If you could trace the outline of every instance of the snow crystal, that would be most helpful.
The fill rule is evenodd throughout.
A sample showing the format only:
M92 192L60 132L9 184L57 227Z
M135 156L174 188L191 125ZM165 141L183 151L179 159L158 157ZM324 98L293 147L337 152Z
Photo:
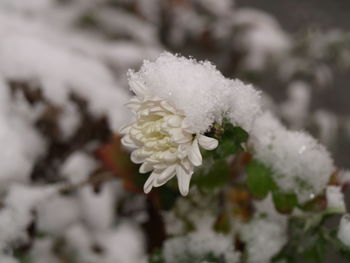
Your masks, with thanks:
M340 241L344 243L346 245L350 247L350 214L345 214L341 219L339 228L338 233L338 235L337 235Z
M346 208L344 200L344 196L341 190L341 187L337 186L328 186L326 189L327 207L328 209L336 212L343 213L346 211Z
M287 241L286 224L280 224L273 220L266 218L255 218L247 224L243 225L240 232L240 236L242 240L247 243L248 263L263 263L270 262L271 258L278 253Z
M224 261L232 263L239 262L240 253L234 251L231 238L214 232L211 230L206 231L194 232L187 235L173 238L166 240L163 246L163 257L165 258L165 262L174 263L186 261L192 258L198 259L199 258L204 258L205 256L212 255L219 258L224 257Z
M187 125L195 132L205 132L215 122L221 122L222 118L226 117L234 124L249 130L254 119L260 112L260 98L259 94L252 86L246 85L238 80L225 79L222 75L213 65L208 62L198 62L193 59L189 59L164 52L153 62L145 61L139 72L129 71L129 82L131 89L137 93L141 86L146 90L147 94L164 98L178 109L183 111L186 117Z
M250 143L254 150L254 157L269 167L273 169L273 177L277 184L283 191L290 192L295 191L300 202L304 202L321 193L325 188L334 169L333 162L327 150L309 135L303 132L289 131L270 114L266 113L256 120L250 139Z

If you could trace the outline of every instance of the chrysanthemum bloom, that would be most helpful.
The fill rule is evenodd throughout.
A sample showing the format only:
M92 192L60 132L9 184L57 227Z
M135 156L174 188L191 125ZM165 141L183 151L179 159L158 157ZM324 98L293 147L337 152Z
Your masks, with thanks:
M184 196L188 194L190 181L195 166L200 166L202 163L202 158L199 146L207 150L213 150L219 145L217 140L198 133L194 134L188 129L183 112L174 108L170 103L160 97L148 96L145 92L146 88L142 87L135 92L143 95L135 97L126 105L136 114L137 120L120 131L125 135L122 139L122 143L128 147L134 148L131 154L131 159L134 163L138 163L142 164L139 170L142 173L152 172L144 186L145 193L149 193L153 187L157 187L164 184L176 175L180 192Z
M203 135L215 123L221 123L224 117L233 124L241 127L248 131L256 116L260 113L259 94L254 88L239 81L227 79L209 62L201 62L165 52L154 61L145 61L138 72L129 71L129 86L136 96L128 103L128 107L132 109L136 116L136 121L122 130L125 135L121 141L124 145L134 149L131 156L133 162L142 164L140 168L141 173L152 172L144 187L146 194L154 187L161 186L176 175L178 179L179 188L182 195L188 195L190 180L195 167L202 165L202 159L200 148L211 150L217 147L218 140Z

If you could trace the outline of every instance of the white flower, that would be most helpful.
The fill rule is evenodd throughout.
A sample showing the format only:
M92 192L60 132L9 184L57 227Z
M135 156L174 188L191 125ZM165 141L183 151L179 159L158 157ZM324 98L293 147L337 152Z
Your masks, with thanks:
M138 163L142 164L139 170L142 173L152 172L144 186L145 193L149 193L153 187L158 187L164 184L176 175L180 192L184 196L188 194L190 181L194 167L202 165L202 158L199 146L207 150L211 150L216 148L218 144L217 140L198 133L194 134L190 131L185 121L185 117L182 111L176 109L165 100L155 96L148 95L144 86L140 84L132 87L137 96L132 99L127 105L136 115L137 120L121 130L121 133L125 134L122 140L123 145L134 149L131 154L131 159L134 163Z

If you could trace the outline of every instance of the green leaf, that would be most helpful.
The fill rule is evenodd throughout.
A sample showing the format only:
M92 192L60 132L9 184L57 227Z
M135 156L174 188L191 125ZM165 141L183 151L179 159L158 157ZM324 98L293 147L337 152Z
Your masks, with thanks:
M326 242L320 235L314 240L313 244L309 247L305 248L303 255L302 255L305 260L311 260L318 263L324 262L325 258L326 250Z
M298 203L296 195L293 193L284 193L277 190L278 191L273 191L273 193L272 195L275 206L278 211L285 213L290 213L293 209Z
M163 260L162 254L160 249L158 249L154 251L149 257L149 258L148 262L151 263L165 263L164 258Z
M178 190L177 189L175 190L172 188L165 185L165 186L159 188L160 199L161 207L164 210L171 210L174 206L177 199L180 195Z
M230 123L224 121L221 129L219 131L223 133L219 135L216 135L216 138L219 139L219 147L213 152L219 157L224 158L228 156L236 153L241 150L243 150L243 146L241 145L247 141L249 136L247 132L243 129L241 127L235 126L234 126ZM215 130L214 133L215 135Z
M193 183L197 185L200 190L209 191L207 190L211 191L224 185L225 185L229 178L229 167L227 162L223 159L215 160L212 164L208 163L209 168L205 166L202 167L193 178Z
M33 263L33 262L30 257L29 253L22 251L16 251L15 249L14 253L14 257L18 260L19 263Z
M247 180L247 185L253 196L260 198L263 198L267 196L267 194L275 188L275 185L271 176L272 173L270 169L261 163L255 160L251 160L246 169L248 175Z

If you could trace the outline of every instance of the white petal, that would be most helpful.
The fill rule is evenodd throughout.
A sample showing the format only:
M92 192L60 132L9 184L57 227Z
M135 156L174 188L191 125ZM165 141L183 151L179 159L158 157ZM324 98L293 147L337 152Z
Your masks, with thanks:
M128 134L124 136L123 136L121 140L121 142L124 146L128 147L135 148L137 147L134 142L130 137Z
M187 158L181 161L181 165L185 168L185 170L189 171L191 170L192 172L193 168L193 165Z
M125 106L134 112L136 112L141 106L142 105L140 101L136 98L132 98L129 102L125 104Z
M175 175L175 171L176 165L171 165L162 172L156 180L155 186L160 186L164 184L168 181Z
M147 173L153 170L154 166L153 168L153 165L147 162L145 162L140 166L139 171L141 173Z
M147 89L145 86L145 85L138 81L129 81L130 86L132 90L137 96L142 97L146 96L148 94Z
M190 181L192 174L192 172L186 172L184 168L180 165L177 165L176 168L176 172L178 181L178 185L181 195L185 196L188 194L189 190Z
M155 105L154 106L149 108L150 112L155 113L156 112L160 112L164 110L160 107L161 106Z
M173 128L168 130L169 134L170 134L173 141L174 142L178 144L186 143L191 141L192 139L192 135L187 133L184 133L182 129L180 128Z
M131 154L130 158L132 162L136 163L140 163L144 162L146 158L145 156L140 154L140 150L138 149L136 150L134 150Z
M200 166L202 163L202 157L199 148L197 139L196 138L193 142L191 147L190 148L188 155L189 160L191 161L194 166Z
M153 186L155 180L158 176L159 174L155 172L153 172L148 178L145 183L144 186L144 191L147 195L150 192Z
M160 164L158 160L156 164L154 161L153 165L155 170L156 169L159 170L165 169L170 165L168 164L163 162L161 163ZM147 161L149 161L148 159Z
M123 134L127 134L131 128L132 126L132 124L127 124L129 125L126 125L119 129L119 133Z
M168 118L167 119L167 124L171 127L180 127L182 123L182 119L181 117L176 115L173 115Z
M173 107L167 102L163 100L160 102L160 103L163 108L168 111L174 113L176 113L176 109Z
M163 152L162 156L163 158L161 159L167 162L172 162L176 161L177 157L177 154L175 153L173 153L169 151L164 151L166 152Z
M178 146L177 153L177 157L180 159L185 159L183 158L187 157L189 149L190 146L191 148L190 144L181 144Z
M199 134L198 133L197 137L199 145L206 150L211 150L215 149L218 145L218 140L217 140L213 138L209 137Z

